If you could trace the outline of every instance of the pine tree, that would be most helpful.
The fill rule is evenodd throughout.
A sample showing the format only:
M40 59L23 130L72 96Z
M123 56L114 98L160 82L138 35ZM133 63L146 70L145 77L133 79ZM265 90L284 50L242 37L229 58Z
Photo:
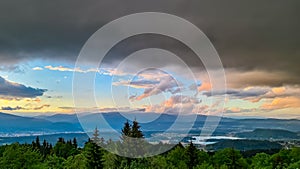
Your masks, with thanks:
M73 143L74 148L77 148L78 146L76 138L74 136Z
M36 138L36 147L39 151L41 147L40 141L38 135Z
M135 120L134 119L132 126L127 120L124 124L124 126L122 130L122 137L121 135L122 143L122 148L118 151L120 151L126 156L131 157L136 156L140 156L144 154L145 146L145 142L143 138L144 136L141 130L140 131L140 126L138 122ZM131 160L129 159L127 159L127 164L130 164Z
M94 143L99 144L100 142L100 138L99 137L100 133L99 135L99 129L98 131L97 126L94 131L93 136L91 139Z
M134 120L133 123L131 131L131 135L130 136L134 138L143 138L144 135L143 134L141 130L140 131L140 126L136 120Z
M65 142L64 138L60 137L60 139L59 137L57 142L65 144Z
M124 124L124 126L122 130L121 141L122 139L122 145L121 147L117 147L119 150L118 151L122 152L123 155L128 156L126 155L130 154L130 152L132 149L132 144L130 139L131 133L131 126L128 121L128 119ZM119 161L121 161L121 158L118 158ZM112 145L108 144L106 144L110 146Z
M89 168L98 169L103 168L102 161L103 151L100 146L98 146L95 142L91 141L92 142L87 142L84 147L84 153L88 163L89 167Z
M187 163L190 169L191 169L197 165L198 163L198 150L191 141L189 145L186 149L187 159Z
M122 139L124 140L125 137L124 136L130 137L131 135L131 126L128 121L128 119L124 124L124 126L122 130Z
M140 131L140 126L138 122L135 120L134 120L132 125L130 125L130 124L127 120L124 124L124 126L122 130L122 139L123 141L125 137L124 136L135 138L143 138L144 136L141 130Z
M44 158L49 154L50 154L49 144L47 143L45 139L44 140L40 151Z

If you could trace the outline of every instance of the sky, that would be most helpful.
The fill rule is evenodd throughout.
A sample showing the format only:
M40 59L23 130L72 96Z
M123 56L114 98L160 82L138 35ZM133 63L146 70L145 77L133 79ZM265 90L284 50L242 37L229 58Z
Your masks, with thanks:
M1 0L0 5L0 112L25 115L65 113L86 112L111 112L115 111L149 113L193 113L209 115L217 114L222 111L224 116L245 118L250 117L294 118L300 119L300 66L300 41L299 0L286 1L274 0L258 1L260 0L242 1L237 0L219 1L152 0L132 0L124 1L116 0L86 1L72 0L48 1L28 0L24 1L10 0ZM169 37L153 34L137 35L123 40L110 50L99 67L91 67L97 58L88 59L79 67L75 66L76 60L85 42L100 28L114 19L138 12L160 12L172 14L184 18L195 25L204 32L215 48L219 55L225 71L227 90L220 89L211 83L211 78L217 79L220 77L209 77L206 68L201 61L190 48L179 41ZM195 78L185 75L186 67L167 60L167 56L162 54L158 56L162 60L158 60L153 56L149 56L147 62L162 63L157 69L145 68L138 72L133 71L145 64L143 58L124 63L125 58L133 53L145 48L157 48L170 51L178 56L193 73ZM80 105L74 105L72 89L74 73L84 76L95 76L95 85L94 92L97 105L92 104L90 92L81 91ZM223 110L211 100L226 97ZM214 68L208 71L218 72L220 68ZM83 80L80 84L83 88L87 85Z

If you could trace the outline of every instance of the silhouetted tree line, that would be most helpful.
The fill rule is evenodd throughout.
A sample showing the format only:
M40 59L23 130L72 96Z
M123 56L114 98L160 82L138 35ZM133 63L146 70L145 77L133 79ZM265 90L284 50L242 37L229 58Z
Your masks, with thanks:
M60 137L54 147L44 139L41 144L38 136L31 144L22 144L16 143L9 145L0 146L0 169L18 169L22 168L35 169L93 169L108 168L106 169L122 168L163 169L161 168L196 169L241 169L245 168L262 169L285 169L283 168L293 169L300 168L300 148L296 147L291 149L283 149L278 152L274 152L267 150L264 152L257 152L254 150L247 152L241 152L232 148L228 148L214 152L206 152L198 149L191 143L185 147L179 143L170 150L160 155L146 158L131 158L118 156L105 150L102 146L114 148L117 153L119 147L124 148L120 144L125 144L130 145L128 150L122 150L130 155L131 151L135 151L146 150L148 144L143 138L144 136L137 121L134 121L132 125L128 122L125 123L122 132L121 141L115 142L111 140L105 141L100 136L97 127L94 132L93 137L86 142L83 148L78 147L76 137L72 140L65 140ZM129 144L137 144L125 136L139 138L144 144L139 147L133 147ZM158 144L157 150L165 146L162 144Z

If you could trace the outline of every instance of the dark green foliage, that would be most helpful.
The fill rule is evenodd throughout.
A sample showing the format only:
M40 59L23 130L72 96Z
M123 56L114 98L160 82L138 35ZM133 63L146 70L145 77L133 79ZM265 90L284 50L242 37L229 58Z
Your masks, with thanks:
M65 162L64 163L65 168L68 169L82 169L95 168L97 167L92 167L89 165L87 157L82 154L78 154L74 156L69 156Z
M177 167L183 169L188 168L188 163L187 165L188 160L186 155L185 153L185 149L183 147L179 146L177 146L174 150L170 151L167 156L167 160L170 166L174 167L172 168ZM179 159L181 160L178 160Z
M45 140L41 143L38 137L30 144L22 144L16 143L9 145L0 146L0 169L21 169L26 168L35 169L97 169L102 168L113 169L117 168L138 169L160 169L167 168L171 169L175 168L182 169L223 169L227 168L232 169L241 169L245 168L260 169L284 168L291 169L300 168L300 148L296 147L291 149L281 149L279 152L268 150L243 151L242 153L238 150L231 148L227 148L213 152L207 152L199 150L191 143L185 147L179 143L170 150L160 155L146 158L131 158L121 157L105 150L93 141L89 140L83 148L79 148L76 139L66 141L60 137L54 147ZM143 138L143 134L140 129L139 124L135 121L131 126L129 122L126 122L122 131L122 141L116 142L109 140L103 144L107 147L116 148L129 141L125 136L129 136L133 138ZM131 153L142 147L132 147L127 152ZM100 138L96 130L93 138ZM158 144L157 149L163 147L163 144ZM143 146L147 147L148 144L145 140Z
M35 141L33 141L31 147L36 150L40 152L40 154L44 157L42 158L46 158L47 155L50 155L52 149L52 145L50 144L49 144L45 139L41 145L40 142L40 141L38 136L37 136Z
M138 122L135 120L134 120L132 125L130 125L128 121L124 123L124 128L123 126L121 140L122 141L119 145L118 151L123 155L129 157L137 156L141 156L144 155L145 151L146 146L147 148L147 144L146 142L143 138L144 136L141 130L140 131L140 126ZM129 163L133 160L130 159L126 159Z
M98 169L103 168L102 160L103 152L102 148L92 141L86 143L83 149L83 153L86 158L87 163L89 168Z
M78 146L76 138L73 139L73 144L74 148L77 148Z
M118 168L119 167L121 162L120 160L121 158L114 154L110 153L106 153L108 152L104 153L102 160L103 160L103 168L110 169Z
M262 152L247 158L243 157L239 151L231 148L227 148L213 153L209 153L199 150L192 144L189 144L186 148L179 144L166 153L152 157L132 159L118 156L106 151L92 141L86 143L83 149L77 147L74 141L65 141L64 139L60 138L52 150L46 140L42 142L39 150L31 144L20 144L16 143L10 145L0 146L0 169L5 169L9 168L13 169L26 168L69 169L82 169L115 168L132 168L159 169L164 168L197 169L228 168L236 168L240 169L247 168L259 169L284 168L294 169L300 167L300 148L294 148L287 150L284 149L277 153L270 155ZM44 153L44 147L48 147L50 152ZM74 148L77 153L63 153L64 151L69 152L73 152ZM110 140L110 144L114 144L116 143ZM37 145L35 140L33 144ZM44 154L47 154L45 158Z
M189 163L189 168L191 169L199 163L198 155L198 151L199 151L194 145L191 141L189 145L186 149L187 163L188 165Z
M255 155L260 153L273 154L277 153L281 150L279 149L262 149L258 150L257 149L253 150L241 151L241 153L243 156L243 157L247 158L255 156Z
M39 150L40 150L40 152L44 158L48 155L50 155L52 147L51 144L50 144L45 140L44 140L42 145Z
M125 141L127 137L138 138L143 138L144 136L141 130L140 131L140 126L138 122L135 120L134 119L132 126L127 120L124 124L124 126L122 130L122 134L121 138L124 142Z
M199 167L200 164L204 163L208 163L210 160L208 153L205 152L196 148L192 142L190 142L190 143L186 148L187 164L189 167L191 169L197 166Z
M253 157L252 157L251 161L252 165L251 163L251 168L256 169L266 168L266 167L270 166L270 155L269 155L265 153L259 153L257 154Z
M272 167L278 169L287 168L291 161L291 159L289 157L290 151L288 150L284 150L284 149L280 151L280 152L273 155L272 155L270 159Z
M122 130L122 139L124 140L125 139L124 136L131 136L131 127L128 121L127 120L124 124L124 126Z
M143 134L141 130L140 131L140 126L136 120L134 120L133 123L131 130L131 135L130 136L134 138L143 138L144 135Z
M54 153L53 155L47 157L44 161L45 166L47 166L44 168L55 169L62 169L64 168L65 160L65 159L61 157L57 157Z
M216 143L217 144L211 145L215 151L217 150L221 150L229 147L242 151L255 150L253 149L259 150L259 149L263 150L268 149L281 149L282 147L283 146L278 143L264 140L225 140L221 141Z
M71 140L68 140L66 143L65 140L63 138L59 138L57 143L56 144L53 149L54 154L59 157L62 157L66 159L68 156L75 155L77 152L75 147L72 143Z
M246 162L240 153L240 152L231 148L228 148L221 150L215 153L213 157L213 160L216 167L220 167L225 166L229 168L236 169L247 168L247 164Z
M154 169L168 168L169 166L169 165L165 156L159 155L154 157L150 160L149 159L150 163L150 166L153 166Z
M41 146L38 135L36 138L36 140L33 145L35 145L33 147L37 148L39 150Z
M5 151L4 151L0 160L0 168L6 169L7 168L11 169L30 168L40 168L37 166L41 165L42 160L42 156L41 155L38 151L34 149L33 150L31 146L23 145L21 145L17 143L13 144L8 146L6 146Z
M300 161L298 161L294 163L291 163L288 167L288 169L299 169L300 167Z

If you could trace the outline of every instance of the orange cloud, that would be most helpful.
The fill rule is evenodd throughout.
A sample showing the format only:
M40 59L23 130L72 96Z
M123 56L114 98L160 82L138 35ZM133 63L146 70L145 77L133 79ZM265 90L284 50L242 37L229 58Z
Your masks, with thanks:
M201 84L202 85L198 87L198 91L210 91L212 87L211 88L211 84L207 82L204 82Z
M145 112L155 112L162 113L167 111L170 112L180 112L189 113L198 112L203 110L203 105L202 107L198 105L201 102L196 98L188 96L174 95L160 104L157 105L143 106L145 108ZM198 108L196 109L194 111L194 108Z
M296 97L285 97L283 98L278 98L272 99L274 100L270 103L266 103L261 106L262 109L267 110L283 109L286 108L299 108L300 106L300 98Z
M241 108L235 107L231 108L230 107L230 111L235 112L233 113L241 112Z
M275 94L283 94L286 90L286 88L284 87L274 87L273 89L272 87L272 92Z
M169 99L164 102L164 106L168 108L173 107L174 103L175 104L173 100L174 99Z
M145 110L145 112L150 112L163 113L165 111L165 107L160 105L154 105L148 106L150 105L144 105L143 107Z
M33 99L27 99L24 101L29 102L39 102L37 103L41 102L41 99L39 98L35 98Z

